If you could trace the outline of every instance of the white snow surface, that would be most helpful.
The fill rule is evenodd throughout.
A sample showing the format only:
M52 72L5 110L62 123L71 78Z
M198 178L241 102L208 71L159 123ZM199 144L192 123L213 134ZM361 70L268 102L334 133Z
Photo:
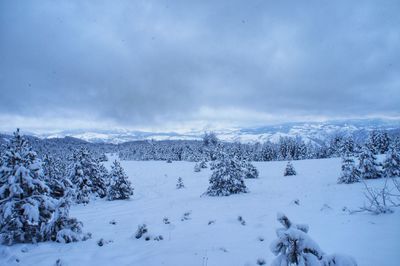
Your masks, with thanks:
M359 265L376 265L395 266L400 265L400 209L396 209L393 214L373 215L366 213L349 214L342 208L355 209L363 204L364 185L360 183L346 185L336 183L340 172L340 159L299 160L292 162L299 175L284 177L283 172L287 162L266 162L254 163L260 173L259 179L245 179L251 193L221 197L200 196L206 191L211 173L209 168L198 173L194 173L194 163L186 162L175 162L171 164L161 161L125 161L121 163L135 188L133 197L129 200L108 201L101 199L90 202L87 206L80 205L72 206L70 214L83 222L85 232L92 232L92 239L82 242L66 244L50 242L35 244L19 244L11 246L0 246L0 265L55 265L56 260L60 259L63 265L75 266L80 265L153 265L188 266L257 265L257 259L264 259L269 266L274 258L269 248L270 244L276 237L275 230L281 227L276 218L278 212L284 212L292 222L308 224L310 229L308 233L326 254L341 253L348 254L355 258ZM151 236L163 235L164 240L158 241L133 238L138 226L145 223ZM384 180L368 180L368 185L379 188L383 185ZM182 177L185 189L175 189L177 177ZM189 220L180 221L185 212L190 212ZM102 247L96 244L102 237L105 243ZM238 220L241 215L247 224L242 225ZM170 224L163 224L163 217L168 217ZM294 200L299 200L299 205L295 204ZM106 165L111 165L112 158ZM114 219L116 224L109 224ZM209 221L216 221L209 225Z

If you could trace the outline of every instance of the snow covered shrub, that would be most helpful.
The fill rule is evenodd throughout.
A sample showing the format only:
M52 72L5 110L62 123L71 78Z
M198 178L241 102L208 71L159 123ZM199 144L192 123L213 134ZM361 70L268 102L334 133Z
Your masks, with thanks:
M308 225L294 224L283 214L278 213L277 219L283 226L283 228L279 228L276 232L278 238L272 242L270 248L273 253L277 256L271 264L273 266L288 266L292 265L315 266L357 266L356 262L352 258L345 255L325 255L316 242L311 239L308 234Z
M360 177L364 179L374 179L379 178L381 177L381 173L379 169L378 170L379 165L376 160L376 157L368 147L364 147L361 152L359 156L359 164L358 169L360 172Z
M69 206L67 197L57 200L51 197L49 189L44 182L43 171L41 163L25 139L19 133L19 129L14 133L14 137L9 143L3 156L3 164L0 169L0 242L5 244L24 243L32 243L51 240L61 241L64 236L69 237L70 241L84 240L85 236L82 234L80 222L73 218L68 217Z
M170 163L172 163L172 161L173 160L169 159L165 162Z
M207 166L207 162L203 159L201 162L200 160L199 167L203 169L209 168Z
M288 162L285 169L284 174L284 176L290 176L295 175L297 174L295 170L293 165L292 165L291 161L288 161Z
M201 168L199 164L197 162L194 167L194 172L200 172L201 170Z
M257 169L254 165L249 162L246 162L246 160L243 164L244 178L249 179L251 179L258 178L259 174L258 170Z
M129 199L132 194L133 196L133 189L130 182L123 169L119 162L115 160L112 165L109 177L109 183L107 199L109 200L128 199Z
M400 175L400 153L397 151L392 147L391 147L386 155L386 157L383 163L383 173L385 177L399 177Z
M176 187L178 189L185 188L185 187L183 183L183 181L181 177L179 177L177 182Z
M98 162L94 159L87 149L82 148L73 154L73 164L70 170L70 181L74 184L75 188L75 199L76 203L80 203L87 204L90 200L90 196L93 195L103 197L106 195L106 183L103 175L100 171L100 167Z
M222 153L217 161L213 163L211 169L213 172L209 181L210 185L207 190L205 194L211 196L228 196L232 194L245 193L249 192L244 182L244 174L241 163L236 157L230 156L226 154Z
M166 224L170 224L169 218L168 217L164 217L163 219L163 223Z
M348 155L344 155L342 159L341 175L338 179L338 184L343 183L348 184L358 182L360 181L360 174L358 170L355 165L353 158Z

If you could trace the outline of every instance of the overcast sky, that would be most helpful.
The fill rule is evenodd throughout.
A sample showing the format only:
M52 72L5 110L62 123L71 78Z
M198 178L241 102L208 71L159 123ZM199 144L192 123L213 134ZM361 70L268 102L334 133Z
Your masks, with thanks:
M165 130L261 125L283 121L302 121L354 117L400 117L400 1L323 1L273 1L269 0L251 1L28 1L1 0L0 6L0 129L7 130L17 127L41 130L114 127L136 129Z

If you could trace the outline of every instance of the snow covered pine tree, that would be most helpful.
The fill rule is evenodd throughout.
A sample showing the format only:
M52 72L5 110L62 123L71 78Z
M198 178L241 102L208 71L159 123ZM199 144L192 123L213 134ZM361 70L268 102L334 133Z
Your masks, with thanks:
M75 187L75 195L76 203L81 203L86 204L90 201L90 197L92 194L96 196L102 197L106 197L106 183L103 175L100 169L100 165L91 155L87 149L81 148L73 154L73 164L71 168L70 179Z
M57 160L50 155L46 154L43 160L43 172L46 184L49 186L51 192L51 196L58 199L63 197L67 194L66 190L74 189L70 180L66 177L65 173L61 170L65 167L60 160Z
M9 144L3 156L3 164L0 169L0 242L5 244L24 243L34 243L42 241L53 240L60 241L66 237L71 241L77 241L87 237L82 235L81 224L75 219L68 218L68 206L64 205L62 214L56 216L61 210L57 200L49 196L49 188L44 182L42 167L41 163L36 154L30 147L25 138L21 137L18 128ZM65 221L56 227L51 226L61 220Z
M234 156L230 156L225 153L221 152L220 153L216 162L212 163L211 169L213 172L209 181L210 185L208 189L205 194L211 196L228 196L232 194L247 193L248 191L243 179L244 179L244 174L241 162Z
M292 163L290 162L292 161L288 161L288 162L285 169L284 174L284 176L290 176L295 175L297 174Z
M379 165L376 161L376 157L368 146L364 146L359 156L359 164L358 169L360 172L360 177L364 179L373 179L380 178L381 176L381 171L378 169Z
M343 183L348 184L358 182L360 181L360 173L356 167L353 159L349 153L346 153L342 158L342 162L341 173L340 177L338 179L338 184Z
M120 164L116 159L113 163L109 177L109 185L107 199L110 200L129 199L132 194L133 196L133 189L131 185L131 183L125 173L124 170Z
M385 177L399 177L400 175L400 153L394 147L390 147L385 159L383 163L383 173Z
M284 214L278 212L277 219L284 227L277 229L276 233L278 238L272 242L270 248L273 253L277 256L270 266L289 266L293 265L312 266L358 266L354 259L346 255L341 255L337 254L331 255L325 255L317 243L310 238L307 234L308 230L308 225L293 224Z

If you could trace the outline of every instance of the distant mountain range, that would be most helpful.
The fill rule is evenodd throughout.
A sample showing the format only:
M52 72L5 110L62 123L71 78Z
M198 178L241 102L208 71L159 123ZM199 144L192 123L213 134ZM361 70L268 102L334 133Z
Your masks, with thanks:
M214 131L221 140L229 141L252 142L278 141L280 137L286 136L293 137L297 136L301 138L305 141L315 141L322 140L329 136L337 134L350 134L359 139L364 139L368 136L369 132L375 129L385 130L392 134L400 134L400 120L372 119L359 119L355 120L338 120L323 122L305 122L285 123L260 127L244 128L238 128ZM112 130L80 130L62 131L44 134L40 134L32 132L26 132L24 133L41 138L55 138L72 137L94 143L112 143L116 144L130 141L145 140L194 140L202 138L204 131L190 131L182 133L172 132L151 132L124 130Z

